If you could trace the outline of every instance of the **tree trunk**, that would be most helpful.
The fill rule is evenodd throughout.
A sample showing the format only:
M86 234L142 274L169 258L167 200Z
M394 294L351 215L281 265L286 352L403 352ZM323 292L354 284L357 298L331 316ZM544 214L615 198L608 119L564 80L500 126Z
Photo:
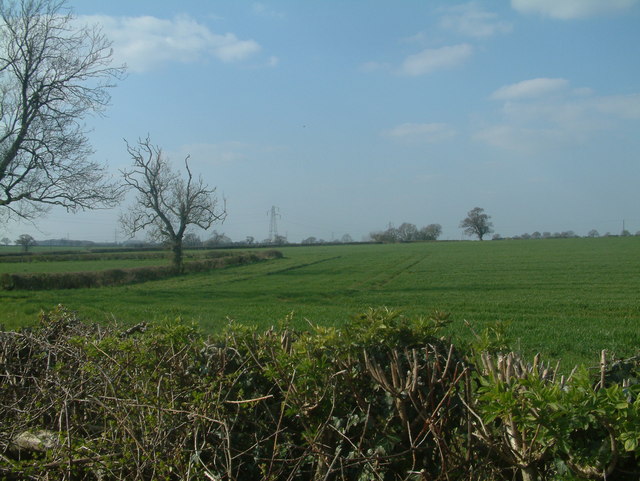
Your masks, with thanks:
M175 240L172 246L173 258L172 263L174 267L178 273L183 273L183 260L182 241Z
M521 468L522 480L523 481L537 481L539 480L539 476L537 471L538 470L531 466L527 466L529 467L525 467Z

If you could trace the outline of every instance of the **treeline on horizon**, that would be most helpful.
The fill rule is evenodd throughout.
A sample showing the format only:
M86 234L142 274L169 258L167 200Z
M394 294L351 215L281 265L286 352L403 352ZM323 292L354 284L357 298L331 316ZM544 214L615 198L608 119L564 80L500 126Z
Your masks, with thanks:
M372 231L362 242L394 243L428 241L436 241L442 236L442 226L438 224L430 224L419 229L415 224L404 222L398 227L389 226L385 231ZM248 236L243 240L235 241L223 233L219 233L214 230L210 238L203 241L198 235L191 233L187 234L184 239L184 247L189 248L207 248L241 246L260 246L294 244L289 242L285 236L278 235L273 239L258 241L252 236ZM116 247L137 249L146 248L163 248L162 243L132 239L121 242L101 242L63 238L55 239L36 240L32 238L32 242L27 246L54 247L112 248ZM625 229L619 234L606 233L600 234L598 230L592 229L584 237L571 230L556 232L545 231L543 232L535 231L531 233L526 232L520 235L506 236L497 233L492 236L492 240L512 240L580 238L619 237L640 236L640 231L633 233ZM341 244L358 243L349 234L345 234L341 237L329 241L311 236L299 241L300 245L329 244ZM0 240L0 245L7 247L13 244L25 247L19 240L12 242L9 238L5 237Z

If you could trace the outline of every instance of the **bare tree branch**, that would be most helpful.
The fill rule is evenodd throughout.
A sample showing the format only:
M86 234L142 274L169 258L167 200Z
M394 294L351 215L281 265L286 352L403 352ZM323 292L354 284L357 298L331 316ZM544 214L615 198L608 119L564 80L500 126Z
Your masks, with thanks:
M148 136L144 139L139 139L135 146L125 140L127 150L133 162L133 169L121 171L126 186L137 193L135 203L128 213L121 215L120 222L125 232L131 236L146 229L155 239L169 243L173 251L173 264L179 271L182 267L182 245L188 226L195 226L207 230L215 223L224 221L226 217L226 203L223 198L223 205L219 207L215 189L205 184L201 176L195 179L189 166L189 155L185 159L186 179L173 171L161 148L153 144Z
M118 185L107 177L104 166L88 159L92 153L83 119L88 115L101 112L110 100L108 90L124 73L124 67L111 67L112 45L97 27L77 27L74 17L67 11L64 0L10 0L0 2L0 205L4 210L23 218L32 219L44 213L50 206L59 205L71 211L115 206L120 196Z

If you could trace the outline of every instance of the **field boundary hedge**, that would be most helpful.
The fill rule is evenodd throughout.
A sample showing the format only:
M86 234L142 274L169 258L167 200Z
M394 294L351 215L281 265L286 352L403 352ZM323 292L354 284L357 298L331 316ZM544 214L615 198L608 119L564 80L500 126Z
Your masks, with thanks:
M39 273L3 273L0 277L0 288L4 290L39 290L62 289L93 288L122 285L163 279L174 276L179 275L178 271L171 265L152 266L81 272ZM237 265L244 265L265 260L274 259L283 257L281 252L273 250L255 252L220 255L208 259L185 262L183 266L183 273L189 273L202 272Z
M170 257L166 249L157 248L135 249L102 250L80 251L60 251L52 253L8 253L0 255L0 263L62 262L71 261L88 261L111 260L128 260L161 259ZM234 255L232 252L216 250L210 251L201 251L198 257L213 258Z
M597 369L576 368L567 378L536 357L529 362L507 348L500 330L492 327L478 334L473 344L456 343L440 335L449 318L441 313L411 320L389 309L371 309L354 317L342 330L311 325L308 331L291 330L285 318L280 327L262 331L232 324L223 334L206 338L194 325L179 321L123 326L86 323L60 305L56 310L42 315L36 327L0 334L0 479L59 480L280 480L348 480L573 481L591 479L627 481L640 479L640 358L614 362L605 355Z

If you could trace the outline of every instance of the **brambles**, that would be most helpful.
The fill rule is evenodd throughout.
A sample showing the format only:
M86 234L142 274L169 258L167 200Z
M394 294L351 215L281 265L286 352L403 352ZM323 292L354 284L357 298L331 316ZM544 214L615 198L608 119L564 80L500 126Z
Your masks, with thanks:
M371 309L359 315L341 329L312 326L305 332L289 328L290 319L265 332L232 323L225 333L207 338L193 325L180 321L139 324L128 329L81 322L76 314L62 307L41 316L36 328L0 334L0 479L71 479L94 480L198 479L405 480L429 479L484 480L637 479L640 408L637 358L609 364L605 357L595 376L579 369L566 379L536 358L531 365L513 353L462 351L440 335L449 317L442 313L415 320L388 309Z

